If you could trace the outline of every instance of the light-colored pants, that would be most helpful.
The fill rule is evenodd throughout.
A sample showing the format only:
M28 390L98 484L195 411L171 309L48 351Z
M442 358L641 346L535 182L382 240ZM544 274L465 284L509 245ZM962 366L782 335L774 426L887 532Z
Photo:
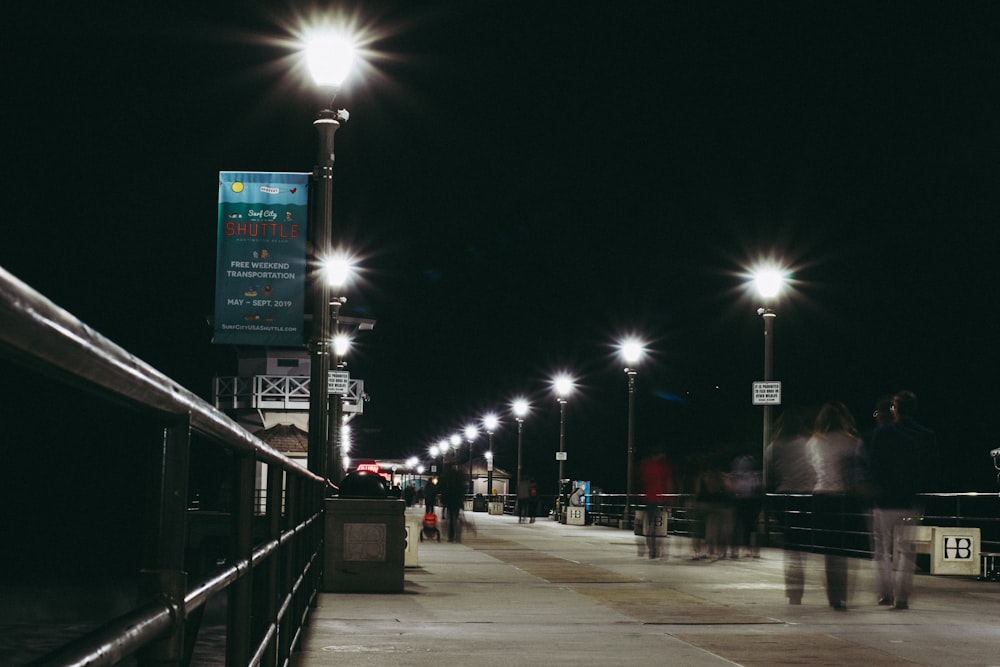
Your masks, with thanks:
M874 508L872 516L873 546L878 594L883 597L890 597L897 602L907 602L912 588L913 575L915 570L915 552L912 542L898 539L897 529L909 520L915 519L920 513L914 509L886 509Z

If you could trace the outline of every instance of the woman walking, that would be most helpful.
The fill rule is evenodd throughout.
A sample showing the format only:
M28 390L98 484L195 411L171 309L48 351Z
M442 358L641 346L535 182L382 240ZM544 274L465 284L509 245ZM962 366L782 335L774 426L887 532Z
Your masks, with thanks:
M848 578L847 561L844 550L844 542L853 531L854 497L853 478L862 455L862 444L853 418L844 403L835 402L824 404L817 417L813 433L806 446L807 454L813 465L816 475L814 491L814 514L816 542L822 549L825 557L826 585L829 604L836 610L845 611L847 607Z

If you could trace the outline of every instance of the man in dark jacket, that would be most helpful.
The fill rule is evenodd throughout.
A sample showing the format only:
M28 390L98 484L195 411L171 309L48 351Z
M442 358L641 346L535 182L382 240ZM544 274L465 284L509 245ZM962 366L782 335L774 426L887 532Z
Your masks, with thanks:
M465 492L467 481L465 477L455 464L451 464L444 472L440 481L441 505L446 509L448 525L448 542L461 541L460 529L461 513L465 498Z
M905 539L905 526L916 524L923 513L918 493L930 490L930 479L937 460L937 440L934 432L915 421L917 398L912 391L901 391L893 397L891 408L894 421L877 429L872 436L870 451L871 478L875 494L872 521L879 605L888 605L895 609L907 609L915 565L915 556L912 543Z

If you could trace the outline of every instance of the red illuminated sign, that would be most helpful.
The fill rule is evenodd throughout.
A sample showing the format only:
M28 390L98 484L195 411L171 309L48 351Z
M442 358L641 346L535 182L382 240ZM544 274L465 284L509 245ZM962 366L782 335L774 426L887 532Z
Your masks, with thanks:
M378 464L374 463L362 463L357 465L357 471L362 472L370 472L378 474L380 471Z

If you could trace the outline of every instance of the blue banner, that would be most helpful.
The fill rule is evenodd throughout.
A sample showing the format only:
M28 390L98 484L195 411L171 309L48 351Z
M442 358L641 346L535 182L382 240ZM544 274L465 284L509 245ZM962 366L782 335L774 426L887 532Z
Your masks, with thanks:
M219 184L216 290L213 343L220 344L290 347L301 347L303 343L309 173L220 172Z

